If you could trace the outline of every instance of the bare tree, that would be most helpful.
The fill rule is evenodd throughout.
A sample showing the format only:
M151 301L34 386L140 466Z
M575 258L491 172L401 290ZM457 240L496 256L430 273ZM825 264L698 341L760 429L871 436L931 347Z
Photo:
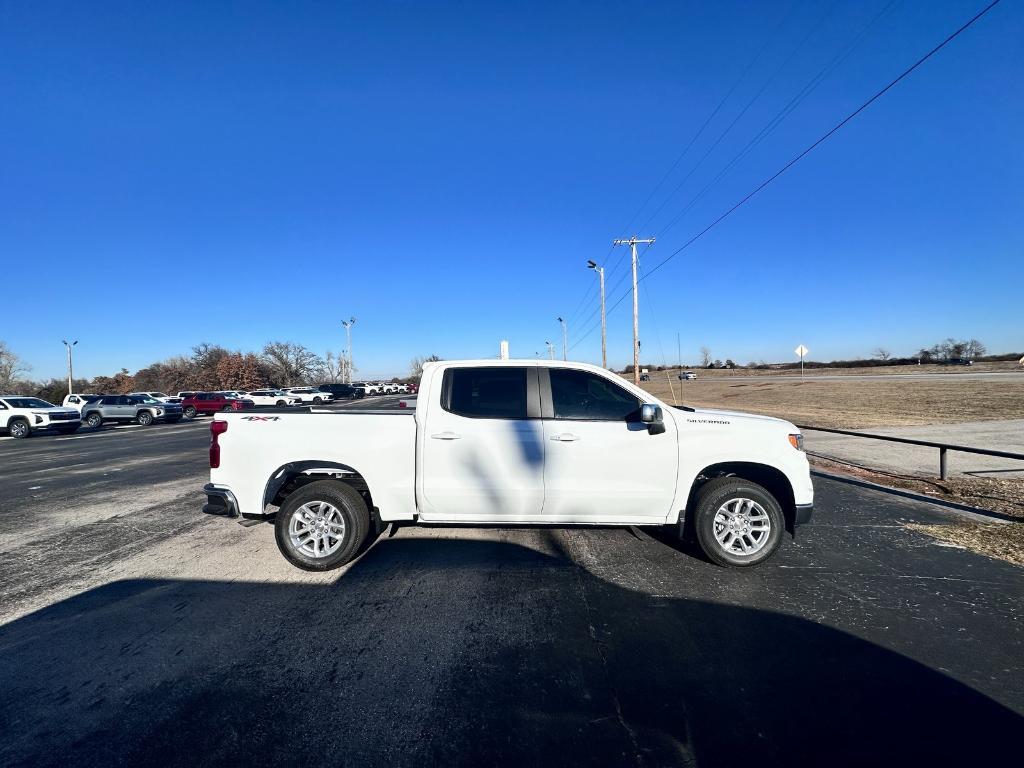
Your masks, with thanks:
M888 361L892 356L891 352L887 349L883 347L879 347L872 351L872 355L873 357L882 361Z
M322 362L322 366L318 372L318 376L323 380L323 383L336 383L347 382L351 380L351 373L347 356L343 353L336 354L328 350L325 354Z
M27 372L31 369L2 341L0 341L0 393L11 391L20 375Z
M427 357L418 356L413 358L410 362L409 369L411 379L418 381L422 374L423 364L430 362L437 362L443 359L435 355L431 355Z
M988 352L986 346L976 339L972 338L964 344L964 356L968 359L973 360L984 355Z
M712 354L709 348L703 345L700 350L701 358L701 363L702 367L707 368L711 364L712 360Z
M300 344L292 342L278 342L274 341L265 345L262 353L271 373L277 380L277 385L298 385L303 384L314 377L317 372L323 368L324 362L314 353Z

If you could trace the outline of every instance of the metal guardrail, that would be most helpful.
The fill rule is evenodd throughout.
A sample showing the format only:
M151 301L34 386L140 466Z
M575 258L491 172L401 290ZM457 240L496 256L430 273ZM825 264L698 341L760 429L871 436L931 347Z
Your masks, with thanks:
M977 454L1024 461L1024 454L930 441L859 432L839 429L819 427L808 425L796 425L802 430L833 433L857 437L935 448L939 450L939 477L943 480L947 479L947 453L951 451Z

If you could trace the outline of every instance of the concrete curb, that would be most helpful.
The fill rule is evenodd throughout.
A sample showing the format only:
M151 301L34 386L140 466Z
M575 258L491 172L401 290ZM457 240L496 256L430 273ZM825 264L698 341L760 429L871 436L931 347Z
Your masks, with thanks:
M1023 522L1018 518L1002 513L933 497L908 490L895 488L848 476L824 471L812 468L811 476L819 476L853 485L887 493L918 501L929 503L952 510L970 519L980 522L999 522L1004 523Z

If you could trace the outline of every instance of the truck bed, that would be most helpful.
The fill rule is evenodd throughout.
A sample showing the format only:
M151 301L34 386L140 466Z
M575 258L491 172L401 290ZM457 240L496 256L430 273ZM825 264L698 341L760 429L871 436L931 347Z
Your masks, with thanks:
M416 424L413 411L390 409L326 410L311 407L282 413L280 409L270 408L216 414L216 420L227 422L227 430L219 435L220 467L211 470L211 483L236 490L238 511L247 518L263 515L273 498L273 480L285 472L331 469L341 473L360 475L373 491L373 503L384 520L409 519L415 512L415 460Z

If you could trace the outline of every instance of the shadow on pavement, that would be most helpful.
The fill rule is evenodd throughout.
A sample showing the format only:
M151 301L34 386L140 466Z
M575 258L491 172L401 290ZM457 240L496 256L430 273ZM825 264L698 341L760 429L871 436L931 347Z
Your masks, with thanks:
M960 765L1016 755L1024 718L944 674L863 640L806 620L764 611L636 593L597 578L570 560L509 543L463 539L383 539L332 585L142 580L117 582L79 595L0 628L0 765L16 765L518 765Z

